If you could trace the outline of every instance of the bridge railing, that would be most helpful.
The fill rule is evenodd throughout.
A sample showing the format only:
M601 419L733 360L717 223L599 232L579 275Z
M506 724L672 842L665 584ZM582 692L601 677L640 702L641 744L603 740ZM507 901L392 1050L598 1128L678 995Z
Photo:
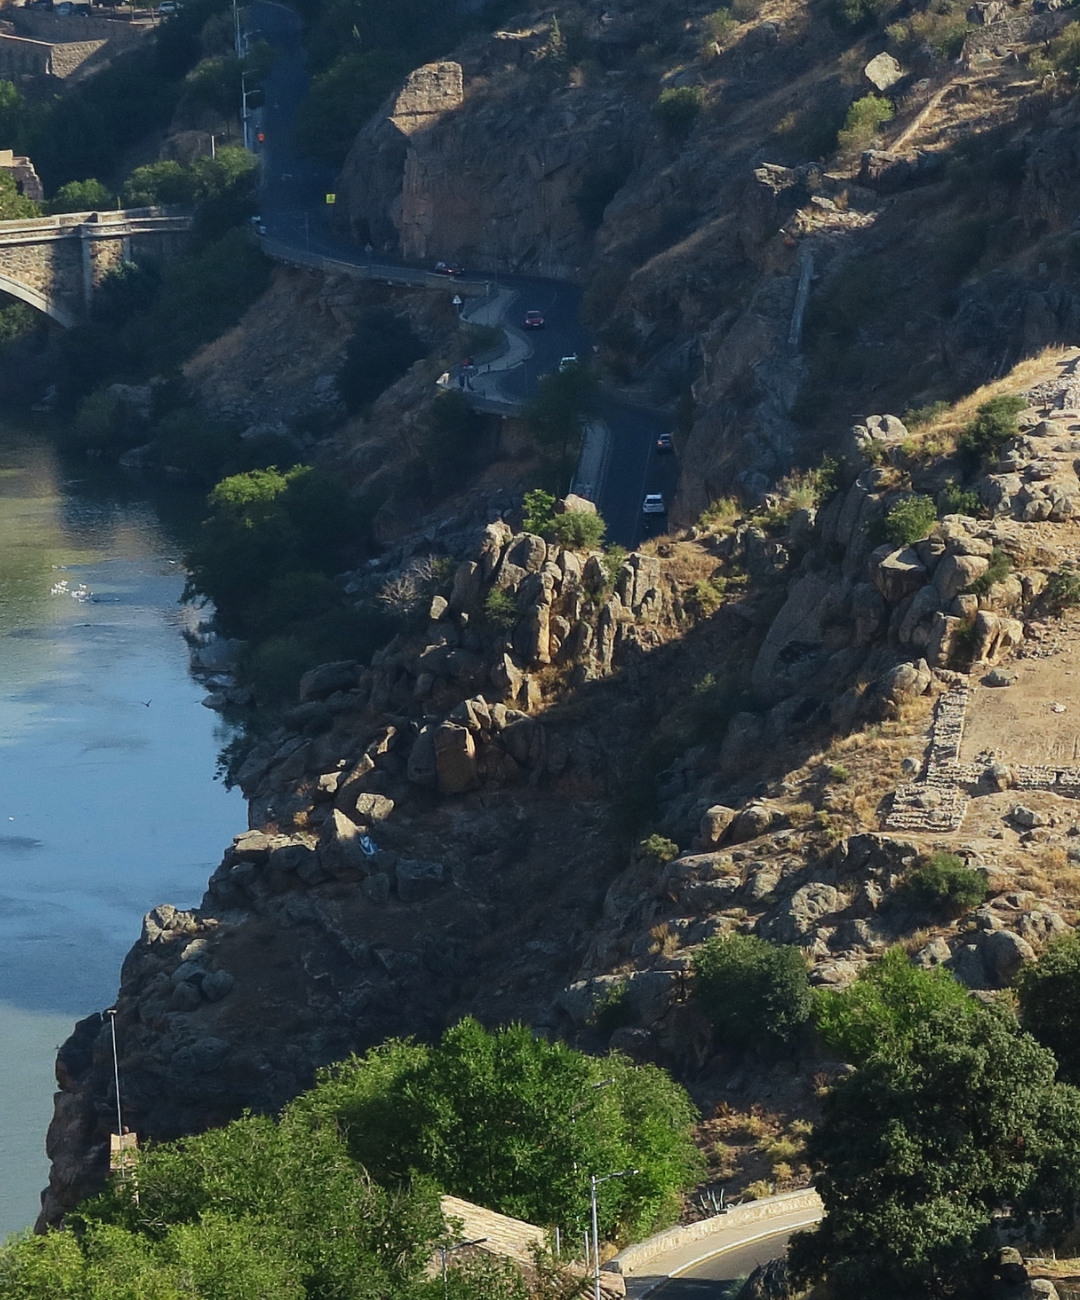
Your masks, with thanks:
M103 233L123 233L133 228L148 230L157 229L183 229L189 226L193 218L190 210L175 206L156 206L131 209L56 214L42 217L0 221L0 238L26 235L33 236L61 236L78 234L82 227L91 226Z

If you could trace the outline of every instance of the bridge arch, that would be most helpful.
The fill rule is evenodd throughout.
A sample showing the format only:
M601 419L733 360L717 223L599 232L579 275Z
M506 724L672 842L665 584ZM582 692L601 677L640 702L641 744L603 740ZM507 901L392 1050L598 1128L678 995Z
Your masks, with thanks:
M0 273L0 291L20 300L53 319L64 328L73 328L77 323L75 317L63 307L20 282Z

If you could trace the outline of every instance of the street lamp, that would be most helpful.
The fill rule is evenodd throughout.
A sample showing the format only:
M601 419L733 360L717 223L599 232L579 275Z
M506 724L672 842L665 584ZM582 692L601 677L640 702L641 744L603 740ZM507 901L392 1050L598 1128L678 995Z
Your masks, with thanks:
M117 1007L107 1009L106 1013L110 1020L115 1089L116 1096L117 1134L122 1136L124 1132L122 1114L116 1031L116 1023Z
M639 1169L632 1169L598 1177L594 1175L590 1175L590 1199L594 1277L594 1300L600 1300L600 1272L598 1230L597 1195L597 1187L601 1184L611 1180L635 1175L639 1173Z
M444 1300L447 1300L447 1259L450 1254L469 1247L481 1245L488 1241L488 1237L466 1241L463 1241L452 1246L440 1246L442 1276L444 1295Z

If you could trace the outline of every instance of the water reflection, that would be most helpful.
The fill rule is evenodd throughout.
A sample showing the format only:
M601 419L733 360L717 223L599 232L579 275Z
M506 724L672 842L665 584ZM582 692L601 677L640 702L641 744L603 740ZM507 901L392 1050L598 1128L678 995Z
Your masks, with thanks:
M0 1185L0 1236L31 1221L46 1171L42 1147L51 1105L52 1054L73 1021L113 999L122 955L137 936L141 915L157 902L196 903L225 842L244 823L241 802L214 783L214 715L198 705L202 692L188 676L181 628L191 613L180 608L182 540L200 511L199 494L145 489L107 468L81 465L73 474L40 438L0 428L0 1035L0 1150L6 1177ZM71 597L82 586L88 598Z

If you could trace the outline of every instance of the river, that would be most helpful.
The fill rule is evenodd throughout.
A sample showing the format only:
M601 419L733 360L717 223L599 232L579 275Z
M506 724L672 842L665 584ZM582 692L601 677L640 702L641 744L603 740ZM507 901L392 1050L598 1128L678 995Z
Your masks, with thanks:
M194 906L230 837L245 826L242 798L214 781L217 715L199 705L204 692L188 673L183 628L196 615L180 605L182 538L198 515L199 494L131 480L117 470L60 458L44 437L0 426L0 1171L0 1240L33 1222L48 1170L43 1141L52 1110L54 1052L78 1018L108 1005L115 996L122 957L138 935L142 915L159 901Z

